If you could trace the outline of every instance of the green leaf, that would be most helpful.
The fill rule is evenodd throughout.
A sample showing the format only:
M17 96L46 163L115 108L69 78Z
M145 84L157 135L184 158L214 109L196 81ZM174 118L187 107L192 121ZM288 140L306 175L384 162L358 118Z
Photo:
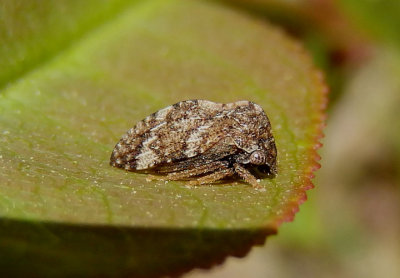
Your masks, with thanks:
M0 269L7 274L25 276L34 272L40 277L69 276L145 276L178 273L195 266L207 266L220 261L227 255L244 255L254 243L263 243L266 235L274 233L283 221L290 221L306 197L305 191L311 187L312 171L318 168L316 150L319 146L326 96L321 78L300 46L274 27L245 16L224 6L205 1L153 0L130 4L95 29L77 25L73 32L67 28L70 18L67 13L59 13L57 19L61 23L43 27L39 18L47 18L36 10L24 11L34 23L29 42L22 39L24 27L15 22L20 31L15 39L15 48L0 54L17 63L20 70L1 75L8 78L0 96L0 262ZM267 192L261 192L240 181L190 188L183 182L146 181L146 175L124 171L109 166L109 157L115 144L123 134L139 120L161 108L184 99L206 99L219 102L231 102L243 99L254 101L262 106L270 118L279 151L277 178L261 180ZM27 49L28 53L46 53L46 44L36 45L36 50L30 50L32 41L57 40L45 32L65 34L71 40L68 47L54 41L53 56L30 60L29 65L18 64L18 49ZM77 10L80 4L76 3L70 6ZM103 8L95 5L93 13Z

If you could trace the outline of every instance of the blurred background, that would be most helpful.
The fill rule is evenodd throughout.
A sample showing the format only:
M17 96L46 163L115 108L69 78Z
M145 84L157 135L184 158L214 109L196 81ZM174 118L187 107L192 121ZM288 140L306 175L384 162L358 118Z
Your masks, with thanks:
M264 247L256 247L244 258L229 258L224 264L209 271L195 270L185 275L186 278L216 277L400 277L400 0L229 0L222 3L245 11L251 16L274 23L302 42L314 58L315 63L324 73L331 89L327 123L323 147L320 151L322 168L317 172L314 180L315 188L308 192L308 201L301 206L294 222L283 224L277 236L269 237Z

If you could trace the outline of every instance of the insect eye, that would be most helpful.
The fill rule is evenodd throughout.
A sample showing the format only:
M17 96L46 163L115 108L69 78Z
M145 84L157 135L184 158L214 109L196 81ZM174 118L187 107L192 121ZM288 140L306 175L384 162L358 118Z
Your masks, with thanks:
M250 162L253 164L257 165L261 165L265 163L265 160L266 158L263 152L259 151L255 151L251 154L250 158Z

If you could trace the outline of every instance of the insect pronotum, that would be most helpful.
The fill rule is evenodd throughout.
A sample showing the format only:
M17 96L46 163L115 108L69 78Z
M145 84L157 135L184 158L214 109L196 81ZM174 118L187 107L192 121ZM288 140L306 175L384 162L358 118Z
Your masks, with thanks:
M231 176L238 176L257 189L262 189L255 176L266 174L274 176L277 172L276 163L277 152L268 117L260 106L250 101L240 101L225 104L202 100L187 100L169 106L154 113L139 122L124 135L116 145L110 159L110 165L130 171L140 171L163 175L165 180L190 180L190 184L195 185L212 183Z

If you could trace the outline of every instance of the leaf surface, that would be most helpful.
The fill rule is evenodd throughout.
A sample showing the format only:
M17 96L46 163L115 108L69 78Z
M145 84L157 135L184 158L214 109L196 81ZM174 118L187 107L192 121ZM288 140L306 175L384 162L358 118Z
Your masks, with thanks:
M318 168L316 151L321 134L326 89L303 49L279 30L263 22L259 22L221 5L203 1L154 0L131 4L98 27L84 32L65 49L58 44L53 51L58 54L36 64L32 61L24 74L9 79L0 96L0 208L3 242L1 246L5 271L25 273L11 260L36 259L29 264L44 276L63 275L157 275L182 271L194 266L205 266L220 260L228 254L241 255L255 242L262 243L266 234L274 233L281 222L291 220L306 196L305 191L311 187L312 171ZM190 188L183 182L146 181L146 175L124 171L109 166L109 157L114 146L121 136L139 120L164 107L185 99L206 99L218 102L231 102L244 99L254 101L263 107L270 119L278 150L278 176L260 181L267 191L261 192L240 181ZM51 270L39 263L48 260L58 261ZM0 53L16 60L15 52ZM38 53L46 48L38 46Z

